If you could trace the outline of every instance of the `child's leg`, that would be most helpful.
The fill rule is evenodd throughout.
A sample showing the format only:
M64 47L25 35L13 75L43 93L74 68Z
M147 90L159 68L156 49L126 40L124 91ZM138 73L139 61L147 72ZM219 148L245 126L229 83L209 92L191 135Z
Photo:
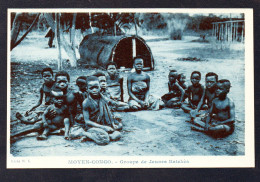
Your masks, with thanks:
M190 105L191 104L183 103L182 103L181 107L185 113L191 113L189 112L193 110Z
M50 129L47 127L46 127L43 132L41 136L40 134L37 138L39 140L47 140L47 136L48 134Z
M130 110L135 111L141 109L141 105L139 104L134 100L129 100L129 102L128 102Z
M191 130L200 132L207 133L204 128L199 127L195 126L191 126Z
M204 128L205 128L205 126L206 124L199 119L201 118L196 118L193 122L193 124L199 127Z
M43 133L36 138L39 140L47 140L47 137L50 131L50 130L54 130L58 128L54 125L49 124L45 124L43 125L44 129ZM47 123L51 123L51 121L49 120L47 120Z
M125 106L119 106L114 109L117 111L126 111L130 109L129 105Z
M148 109L151 110L158 110L164 107L165 105L163 101L162 101L160 97L151 95L149 95L148 100L148 105L149 103Z
M86 141L88 138L92 140L96 143L100 145L104 145L108 144L110 140L109 137L108 133L104 130L99 128L91 128L87 130L88 131L84 133L84 136L81 141L82 142Z
M16 114L16 118L22 122L20 123L27 124L33 124L38 121L39 121L39 118L37 114L35 113L34 112L33 117L29 118L27 118L20 113L18 111Z
M69 136L70 122L68 118L65 118L64 121L65 131L64 138L67 140L71 139L70 138Z
M180 98L178 97L174 97L176 98L173 98L166 102L166 107L171 108L179 108L181 105L179 101L180 101Z
M30 133L36 132L40 131L43 127L43 123L41 121L36 123L32 126L27 126L21 130L16 132L12 134L11 133L11 138L14 137L16 137L26 135Z
M120 139L121 137L121 133L118 131L114 131L113 133L109 134L109 137L111 141L115 141Z

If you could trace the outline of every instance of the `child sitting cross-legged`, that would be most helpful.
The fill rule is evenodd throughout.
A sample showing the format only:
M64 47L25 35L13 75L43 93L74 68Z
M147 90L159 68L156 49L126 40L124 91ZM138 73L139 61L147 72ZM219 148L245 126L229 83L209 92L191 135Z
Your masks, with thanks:
M191 122L193 122L196 116L197 112L196 113L197 107L198 105L205 92L204 86L199 83L201 79L201 73L197 71L193 71L191 74L191 81L192 85L189 86L186 91L185 96L186 97L188 97L188 103L182 103L181 109L182 108L184 112L189 113L190 113L191 118Z
M206 123L205 123L201 121L195 121L195 126L192 126L191 129L197 131L203 132L217 138L225 137L233 133L235 127L234 122L235 124L235 106L233 102L227 95L229 92L231 85L230 80L226 80L222 79L224 80L219 80L217 83L216 97L212 102L211 107L209 111L209 115L207 116Z
M88 96L83 103L83 113L85 124L88 129L87 132L91 132L93 129L99 131L103 131L103 135L100 135L102 136L93 140L97 143L107 141L108 144L109 140L116 140L120 138L121 134L118 130L122 130L122 123L116 120L112 112L111 111L107 101L101 93L100 83L97 77L93 76L89 76L87 80L87 84ZM85 136L86 139L89 136Z

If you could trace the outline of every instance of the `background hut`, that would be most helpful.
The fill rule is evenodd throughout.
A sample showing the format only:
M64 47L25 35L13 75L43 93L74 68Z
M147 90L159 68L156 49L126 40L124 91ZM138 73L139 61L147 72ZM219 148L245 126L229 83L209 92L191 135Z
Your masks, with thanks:
M91 34L86 36L85 36L80 44L79 49L80 57L79 64L95 66L101 66L105 68L106 64L110 61L116 62L118 68L123 67L128 68L132 68L133 64L133 57L138 56L143 57L144 61L144 70L154 70L154 61L150 47L146 44L145 40L138 36L129 36L125 35L119 36L115 36L103 35L103 36L96 34Z

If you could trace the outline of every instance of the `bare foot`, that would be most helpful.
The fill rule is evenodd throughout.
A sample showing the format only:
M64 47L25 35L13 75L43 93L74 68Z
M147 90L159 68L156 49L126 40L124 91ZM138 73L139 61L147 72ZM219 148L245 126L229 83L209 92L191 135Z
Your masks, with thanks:
M71 140L70 136L64 136L64 139L67 140Z
M47 135L45 134L43 134L39 136L38 135L37 140L47 140Z
M116 141L120 139L121 137L121 133L119 131L115 131L111 134L109 134L110 140L112 141Z

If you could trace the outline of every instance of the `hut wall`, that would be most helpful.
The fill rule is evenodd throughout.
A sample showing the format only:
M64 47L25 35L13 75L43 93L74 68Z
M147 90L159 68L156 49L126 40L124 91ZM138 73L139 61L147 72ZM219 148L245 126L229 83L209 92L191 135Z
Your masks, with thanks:
M119 68L123 66L127 68L132 68L133 64L133 49L136 49L136 55L143 57L144 61L144 67L147 69L154 69L154 62L152 54L150 49L143 39L139 37L135 36L101 36L92 34L86 36L82 41L79 48L80 56L80 64L85 64L95 66L101 66L105 67L108 62L112 61L116 62ZM133 48L132 38L136 40L136 47Z

